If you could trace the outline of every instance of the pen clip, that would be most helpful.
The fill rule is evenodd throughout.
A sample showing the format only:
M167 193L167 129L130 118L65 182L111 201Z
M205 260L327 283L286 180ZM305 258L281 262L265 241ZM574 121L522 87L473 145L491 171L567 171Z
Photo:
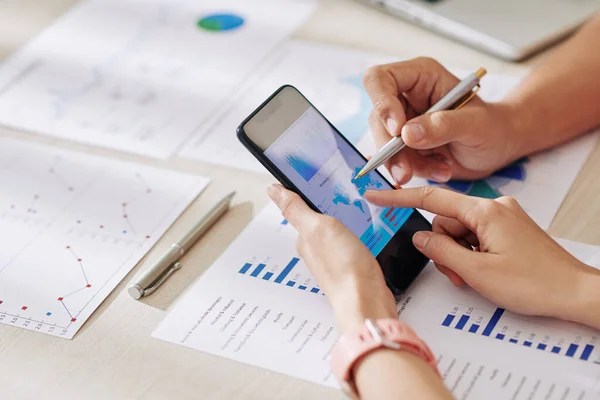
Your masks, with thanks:
M480 88L480 86L478 83L471 92L466 94L463 98L458 101L458 105L453 108L454 110L458 110L459 109L468 103L476 95Z
M176 262L155 282L154 281L153 285L145 289L144 290L144 296L147 296L153 293L163 283L176 271L181 268L181 264L180 262Z

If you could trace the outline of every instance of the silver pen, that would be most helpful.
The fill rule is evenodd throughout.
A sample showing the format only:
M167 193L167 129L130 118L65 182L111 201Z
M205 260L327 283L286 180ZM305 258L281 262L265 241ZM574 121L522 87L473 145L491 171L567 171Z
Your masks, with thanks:
M431 113L445 110L458 109L464 105L473 98L476 93L479 86L480 79L488 72L483 68L479 68L476 72L469 75L460 82L427 111L425 113ZM378 151L372 157L358 174L355 179L360 178L384 164L389 159L403 149L407 145L402 141L401 135L393 138L388 142Z
M232 192L221 200L196 224L176 243L172 245L168 251L147 271L128 289L128 293L136 300L151 294L176 271L182 266L179 260L230 208L231 201L236 192Z

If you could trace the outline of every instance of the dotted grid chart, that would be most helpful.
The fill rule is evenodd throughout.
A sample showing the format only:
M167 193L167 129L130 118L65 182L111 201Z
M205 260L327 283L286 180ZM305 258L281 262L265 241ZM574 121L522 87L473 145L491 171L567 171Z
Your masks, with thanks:
M36 146L7 139L0 139L0 260L0 322L6 324L71 339L85 321L110 292L149 250L180 214L208 183L207 179L179 173L57 150L49 147Z

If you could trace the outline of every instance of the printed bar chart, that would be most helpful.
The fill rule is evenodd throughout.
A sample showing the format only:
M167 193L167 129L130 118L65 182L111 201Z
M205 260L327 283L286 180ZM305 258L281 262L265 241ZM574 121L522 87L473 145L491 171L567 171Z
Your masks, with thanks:
M548 333L541 334L536 330L537 326L532 326L530 336L524 336L524 328L518 325L523 316L517 319L502 308L497 308L493 311L486 311L482 314L478 314L473 307L460 313L460 309L467 306L458 306L450 313L445 315L441 323L442 326L466 332L469 321L473 321L468 328L468 333L477 334L505 342L565 356L571 358L600 364L600 360L597 356L592 357L598 337L597 335L592 335L588 343L583 342L583 335L573 336L570 340L568 334L559 332L555 335ZM540 343L536 343L536 337L543 338ZM485 327L479 334L481 326ZM499 323L503 319L502 325Z
M299 260L298 258L292 258L292 259L284 269L277 277L275 280L275 283L282 283L282 282L292 270Z
M459 330L462 330L469 319L469 316L467 315L463 315L459 320L455 328Z
M583 351L581 356L581 360L587 361L589 358L594 348L594 346L587 344L589 345L586 345Z
M251 274L252 277L256 277L261 273L265 266L265 264L259 264L253 271Z
M244 274L251 268L252 264L248 263L247 263L240 269L239 273Z
M287 279L301 259L293 257L278 274L274 271L265 271L269 268L266 263L245 263L238 271L238 273L244 275L279 284L294 288L311 293L324 295L320 288L316 287L311 287L309 278L301 284L296 280L301 274L296 274L291 279ZM276 279L272 279L275 275Z
M453 320L454 320L455 317L456 316L448 314L442 324L444 326L449 327Z
M485 329L484 328L483 336L490 336L490 335L496 326L498 322L503 314L505 310L500 308L497 308L492 317L488 323Z

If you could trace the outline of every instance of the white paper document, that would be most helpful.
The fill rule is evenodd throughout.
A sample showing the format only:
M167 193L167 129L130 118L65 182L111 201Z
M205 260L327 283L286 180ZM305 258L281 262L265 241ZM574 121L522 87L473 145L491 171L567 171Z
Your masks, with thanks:
M278 88L285 84L291 84L301 91L352 143L359 144L364 138L369 136L368 116L372 108L371 100L363 88L362 79L364 72L371 66L394 61L389 56L294 40L289 40L280 46L267 57L256 71L239 88L236 94L230 97L227 103L199 128L195 135L179 154L185 157L258 172L267 172L238 141L236 137L236 129L243 120Z
M209 182L206 178L86 155L0 138L0 264L0 323L70 339L114 288L152 247L175 220L206 186Z
M86 0L77 5L19 51L0 67L0 124L13 128L160 158L168 158L193 132L252 72L261 59L302 24L316 7L316 0L213 0L207 1L185 0Z
M156 338L329 386L337 386L329 367L329 356L337 337L332 313L326 298L295 250L296 231L281 218L278 208L269 204L251 223L230 247L176 305L153 334ZM412 325L434 350L446 385L458 399L591 399L600 397L600 332L578 325L546 318L525 317L508 312L488 302L468 288L456 288L430 264L405 295L399 299L398 308L401 319ZM600 248L566 241L562 244L583 261L600 267Z

